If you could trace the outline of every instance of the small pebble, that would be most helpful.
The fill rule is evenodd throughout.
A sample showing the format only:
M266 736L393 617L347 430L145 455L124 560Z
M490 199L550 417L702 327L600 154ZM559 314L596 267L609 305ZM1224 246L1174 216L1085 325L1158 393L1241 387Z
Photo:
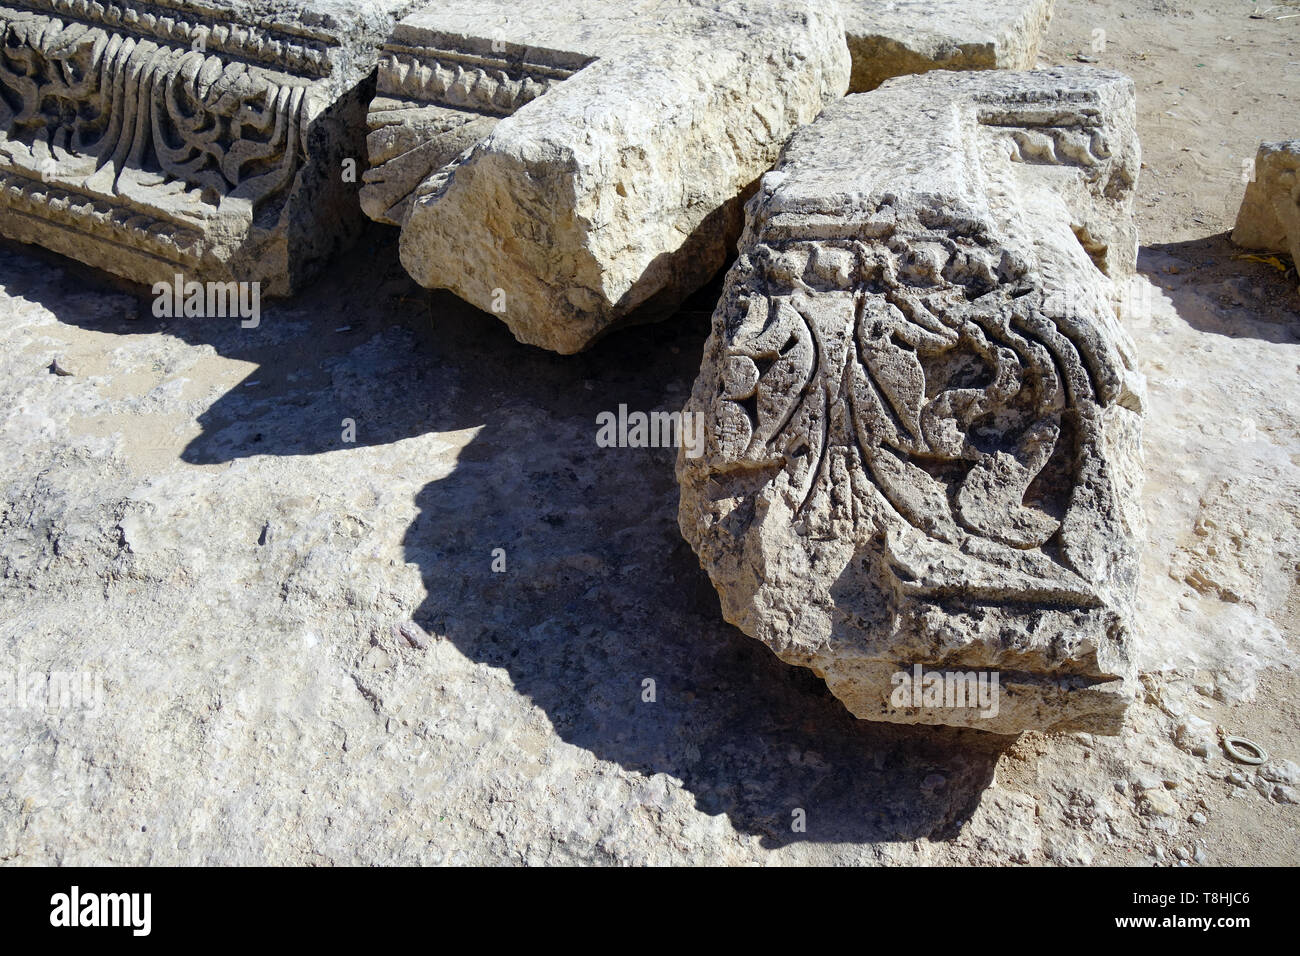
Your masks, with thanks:
M1188 716L1178 727L1175 736L1175 741L1178 747L1184 751L1199 757L1208 757L1214 746L1214 728L1210 722L1202 718L1194 716Z
M1162 788L1163 782L1160 778L1152 774L1143 772L1138 772L1131 777L1134 785L1137 790L1152 790Z
M1178 847L1173 851L1175 856L1180 860L1188 860L1191 856L1190 852L1184 847Z
M1148 815L1169 817L1175 815L1178 811L1178 804L1164 789L1154 789L1143 792L1141 800L1142 808Z
M1190 822L1198 826L1202 825L1207 822L1207 817L1198 811L1190 815Z
M1260 776L1268 781L1289 786L1295 786L1300 783L1300 768L1294 762L1284 759L1273 759L1264 764L1258 772Z
M396 627L398 632L412 647L421 650L428 648L429 639L427 634L419 625L412 621L406 621Z

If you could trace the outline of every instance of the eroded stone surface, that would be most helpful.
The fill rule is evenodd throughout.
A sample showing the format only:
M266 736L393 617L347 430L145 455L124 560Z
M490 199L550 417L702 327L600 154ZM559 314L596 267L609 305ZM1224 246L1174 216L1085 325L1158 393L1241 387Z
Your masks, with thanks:
M724 616L788 661L813 668L855 715L872 719L976 726L999 733L1055 726L1114 733L1133 690L1130 650L1140 524L1140 428L1144 385L1116 315L1116 282L1132 274L1136 251L1131 202L1139 163L1132 82L1113 72L1066 69L1031 73L930 74L891 81L875 93L848 97L795 137L750 204L740 258L729 275L688 410L705 415L710 447L702 458L679 457L680 525L722 597ZM999 673L998 709L897 706L895 675L920 665L928 673Z
M628 4L583 0L526 9L505 0L453 0L429 5L397 25L380 62L378 93L370 112L370 169L361 201L372 219L402 225L401 258L408 272L425 287L445 288L505 321L519 340L564 353L577 351L639 307L644 317L675 305L718 270L740 229L742 195L773 162L788 135L848 88L849 62L838 6L830 0L657 0Z
M1286 142L1261 144L1255 163L1255 175L1247 188L1231 239L1240 246L1289 253L1295 262L1300 263L1300 139Z
M935 70L1033 69L1039 46L1052 16L1054 0L841 0L852 59L851 93L872 90L891 77Z
M361 220L354 182L347 182L342 161L362 162L364 118L379 43L412 0L308 0L228 0L216 6L191 0L98 0L4 0L0 7L0 227L5 236L41 245L138 282L171 281L175 274L202 281L259 281L270 294L288 293L356 232Z

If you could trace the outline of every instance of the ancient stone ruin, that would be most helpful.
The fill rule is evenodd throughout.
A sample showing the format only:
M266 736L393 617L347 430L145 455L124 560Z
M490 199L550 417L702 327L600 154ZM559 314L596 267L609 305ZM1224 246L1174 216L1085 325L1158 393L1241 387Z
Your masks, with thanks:
M524 8L511 0L453 0L427 6L398 23L381 56L378 95L370 108L370 165L362 201L371 217L402 226L401 259L410 274L424 286L445 288L505 321L519 340L561 352L575 352L633 311L659 318L717 271L740 231L740 195L773 161L787 137L848 88L849 61L837 6L817 0L697 0L630 5L587 0Z
M807 0L679 0L626 7L600 0L572 0L554 9L523 10L508 0L452 0L423 8L398 23L380 61L379 90L370 112L369 160L362 203L371 218L403 227L401 261L421 285L447 289L504 320L519 340L561 352L579 351L619 321L660 318L717 271L740 231L740 198L794 130L847 88L850 50L854 89L869 89L890 76L927 70L1032 66L1052 0L1002 0L993 7L965 2L946 5L943 18L921 18L917 3Z
M851 92L870 91L891 77L943 69L948 70L1033 69L1040 44L1052 17L1054 0L949 0L937 4L932 0L842 0L846 34L852 60Z
M357 234L362 215L400 229L400 263L423 286L446 289L504 321L519 340L563 353L578 352L618 325L663 317L719 271L747 223L689 408L710 423L708 454L681 458L681 527L720 590L726 617L790 662L812 667L858 717L967 725L1005 733L1041 726L1113 731L1132 691L1127 655L1140 525L1137 502L1142 385L1115 314L1115 285L1132 271L1136 245L1131 202L1138 165L1132 85L1119 75L1082 69L1014 74L997 68L1031 66L1053 7L1049 0L947 3L942 17L921 17L922 3L815 0L567 0L550 7L486 0L281 3L277 0L0 0L0 226L5 234L182 296L182 280L258 283L268 295L289 295ZM931 704L923 672L1001 679L997 712ZM1259 197L1239 228L1272 241L1296 210ZM1261 155L1261 180L1293 183L1294 149L1289 168ZM892 695L906 673L918 695Z
M176 273L197 281L260 282L266 294L288 294L354 236L362 222L343 164L363 155L364 119L379 42L409 0L266 2L231 0L216 5L192 0L3 0L0 13L0 229L6 237L40 245L140 283L171 282Z
M1247 248L1288 253L1294 262L1300 263L1300 139L1287 142L1261 144L1254 164L1254 176L1248 184L1232 235L1233 242Z
M875 720L969 725L1004 733L1050 727L1115 732L1133 690L1129 654L1141 524L1138 501L1143 384L1116 313L1116 284L1134 269L1133 191L1139 165L1132 82L1118 74L1078 68L1027 73L934 73L891 81L874 93L848 96L796 134L748 207L740 258L729 275L688 410L705 415L709 444L704 457L679 457L680 525L721 594L724 616L788 662L813 668L855 715ZM979 677L1000 677L1000 707L983 708L921 693Z
M358 233L357 199L370 218L402 227L401 259L417 282L447 289L505 321L520 340L562 352L581 350L615 323L660 318L717 271L740 233L742 198L792 133L848 88L865 89L902 72L1030 66L1051 11L1050 0L1002 0L994 6L952 3L941 18L920 17L916 3L816 0L663 0L637 6L570 0L552 9L492 0L388 0L360 5L321 0L302 5L182 0L11 0L0 7L5 52L0 57L0 218L9 237L38 244L141 283L186 280L259 282L264 295L289 294Z

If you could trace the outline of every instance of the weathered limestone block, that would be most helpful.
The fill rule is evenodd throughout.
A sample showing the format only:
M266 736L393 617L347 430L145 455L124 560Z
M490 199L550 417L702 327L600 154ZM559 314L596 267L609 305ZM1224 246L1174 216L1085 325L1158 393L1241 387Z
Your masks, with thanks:
M361 202L372 219L402 225L401 259L408 272L423 286L448 289L506 322L517 339L563 353L576 352L639 307L641 319L668 311L719 269L741 228L743 194L772 163L791 132L848 89L849 61L841 18L835 0L646 0L622 5L596 0L566 0L549 5L521 5L511 0L442 0L405 18L394 30L380 63L378 94L370 110L370 163Z
M847 97L796 134L749 204L740 257L728 276L687 412L705 415L706 453L679 457L680 526L720 593L724 616L787 661L812 668L855 715L874 720L963 725L1006 734L1034 727L1115 732L1134 688L1129 653L1140 534L1140 432L1144 384L1117 316L1117 280L1128 281L1137 260L1132 201L1139 163L1133 83L1118 73L1078 68L1025 73L935 73L893 80L875 92ZM996 707L932 706L906 689L916 667L951 686L963 673L1000 681Z
M1295 263L1300 264L1300 139L1286 142L1261 144L1256 158L1254 179L1248 184L1232 235L1233 242L1244 247L1289 253Z
M1054 0L841 0L852 58L851 92L870 91L891 77L935 70L1033 69L1039 46L1052 16Z
M258 281L269 294L289 293L364 222L358 207L357 183L345 181L344 159L364 167L364 119L380 43L411 0L221 0L0 0L0 234L46 247L139 282L171 281L176 273L197 281Z

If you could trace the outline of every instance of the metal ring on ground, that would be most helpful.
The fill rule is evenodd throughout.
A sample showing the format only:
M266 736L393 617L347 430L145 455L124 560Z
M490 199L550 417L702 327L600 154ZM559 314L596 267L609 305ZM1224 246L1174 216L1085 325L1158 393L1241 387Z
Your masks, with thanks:
M1242 764L1253 765L1263 764L1268 758L1268 754L1261 746L1243 737L1224 734L1222 738L1222 742L1225 750L1231 758Z

